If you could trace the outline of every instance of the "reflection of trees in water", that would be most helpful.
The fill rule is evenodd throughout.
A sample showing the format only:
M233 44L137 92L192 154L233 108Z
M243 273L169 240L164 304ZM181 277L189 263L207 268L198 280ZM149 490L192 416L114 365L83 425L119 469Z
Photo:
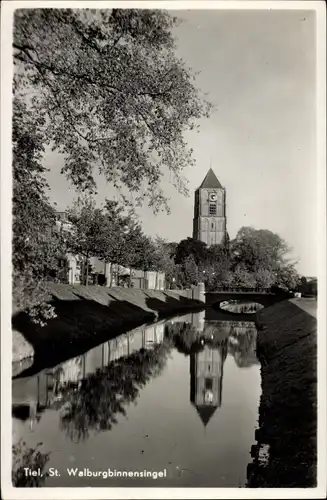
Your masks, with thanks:
M165 366L170 350L169 343L157 344L150 350L142 349L128 357L122 358L111 363L105 368L87 376L78 385L67 384L61 388L61 427L73 441L77 441L87 438L90 430L98 432L104 430L110 430L117 421L117 414L126 415L125 406L136 400L140 391L150 379L159 375Z
M190 323L177 323L165 325L165 337L169 339L177 350L187 356L202 350L201 338L203 335L206 339L206 344L221 345L227 342L227 336L224 340L220 338L220 330L217 325L216 329L219 334L216 340L214 333L215 328L211 326L210 330L205 327L202 333L198 332L196 328ZM248 367L258 363L256 356L256 346L257 332L254 323L238 322L235 321L231 322L226 322L228 326L228 352L234 357L236 364L240 367ZM212 334L208 336L208 332Z
M83 363L83 356L79 356L65 362L58 366L54 368L52 372L54 377L56 380L60 380L64 376L66 371L69 370L72 375L72 373L76 374L80 373L82 369Z
M21 439L17 444L13 445L12 450L13 463L12 466L12 482L14 487L38 487L43 485L45 479L48 475L48 473L44 472L44 468L49 459L49 453L43 453L39 451L39 447L43 444L39 442L35 448L28 448L25 442ZM33 471L40 469L42 476L26 476L24 468L28 468Z
M226 356L227 354L227 337L215 336L214 333L215 328L211 325L205 325L203 332L199 332L192 324L184 322L177 322L173 324L167 324L165 327L165 338L169 340L177 351L187 356L201 352L204 348L204 344L212 348L226 346Z
M229 337L229 346L228 350L230 354L234 357L237 366L242 367L249 367L255 364L259 363L256 356L256 350L257 332L254 324L248 326L240 329L233 327L233 328Z
M197 329L190 323L184 322L178 322L176 323L168 323L165 327L165 338L169 340L177 351L187 356L193 353L195 353L203 349L203 347L200 341Z

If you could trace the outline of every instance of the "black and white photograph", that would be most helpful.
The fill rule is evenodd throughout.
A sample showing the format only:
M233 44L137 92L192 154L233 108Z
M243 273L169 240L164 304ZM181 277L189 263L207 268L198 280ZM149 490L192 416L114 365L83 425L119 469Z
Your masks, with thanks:
M326 498L326 269L324 261L326 249L325 62L326 15L324 1L90 2L2 1L1 178L1 278L2 460L1 487L4 500L82 498Z

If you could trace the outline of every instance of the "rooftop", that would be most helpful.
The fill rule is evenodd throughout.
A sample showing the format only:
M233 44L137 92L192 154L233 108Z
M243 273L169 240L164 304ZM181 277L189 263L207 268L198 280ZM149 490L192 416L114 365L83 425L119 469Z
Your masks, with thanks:
M213 170L210 168L207 173L202 183L199 187L199 189L204 188L222 188L222 186L220 183Z

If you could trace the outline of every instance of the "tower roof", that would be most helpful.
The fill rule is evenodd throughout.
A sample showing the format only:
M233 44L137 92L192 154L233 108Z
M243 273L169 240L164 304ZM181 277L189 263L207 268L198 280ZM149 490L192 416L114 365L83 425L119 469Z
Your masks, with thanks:
M196 406L196 409L201 419L204 426L208 426L207 425L212 416L215 412L217 408L217 406L213 406L201 405L200 406Z
M210 168L207 173L202 183L199 187L199 189L202 188L222 188L222 187L213 170Z

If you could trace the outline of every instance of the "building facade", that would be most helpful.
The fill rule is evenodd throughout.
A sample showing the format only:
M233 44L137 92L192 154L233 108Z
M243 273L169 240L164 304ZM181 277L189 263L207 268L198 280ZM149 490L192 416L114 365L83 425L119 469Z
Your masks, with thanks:
M221 185L212 169L210 168L201 185L195 192L193 230L193 238L201 241L208 245L225 244L227 235L226 218L226 190Z

